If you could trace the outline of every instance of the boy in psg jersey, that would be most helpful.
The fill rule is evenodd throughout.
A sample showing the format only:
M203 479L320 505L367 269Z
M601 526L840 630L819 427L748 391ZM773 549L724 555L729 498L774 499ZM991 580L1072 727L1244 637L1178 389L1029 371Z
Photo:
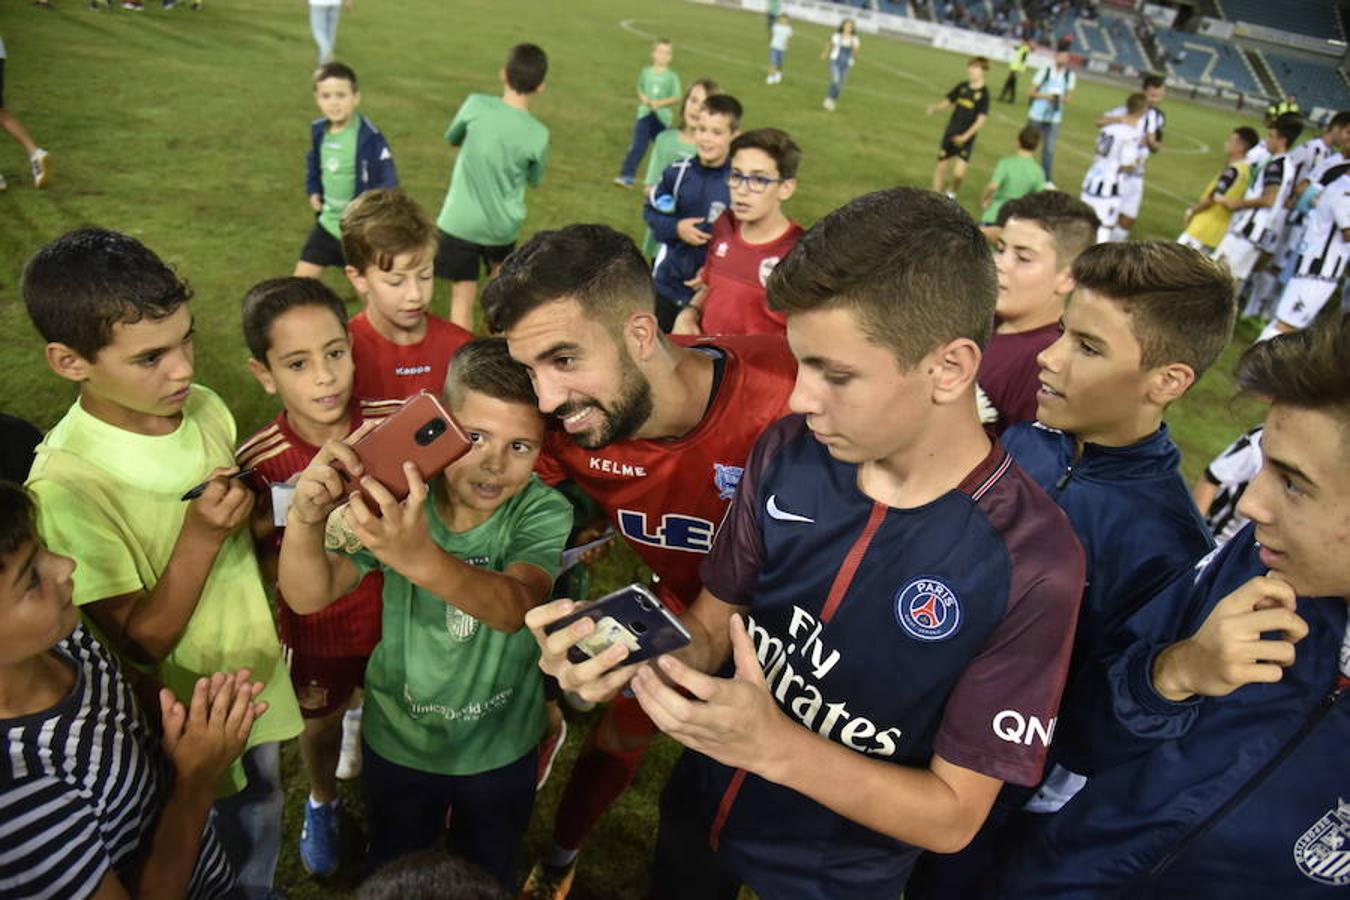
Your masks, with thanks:
M537 234L513 253L483 295L489 326L505 334L513 357L532 370L541 410L560 422L547 436L540 469L550 484L568 480L594 498L610 521L659 577L658 593L680 611L697 597L701 584L698 568L729 505L751 447L764 428L784 414L796 364L782 338L773 334L699 339L665 337L657 324L652 280L640 251L629 237L602 225L574 225ZM618 699L590 735L561 801L551 847L527 880L524 897L565 897L575 874L575 861L585 837L632 780L656 730L631 696Z
M993 317L997 275L986 244L976 225L954 204L933 193L900 187L860 197L816 224L769 279L770 302L788 314L788 339L799 364L789 417L772 425L755 445L728 515L702 568L703 592L683 617L695 638L688 650L641 667L622 667L626 649L612 649L581 665L568 664L566 650L595 627L586 619L546 637L542 627L573 608L568 600L535 609L526 619L544 649L541 664L567 688L598 699L628 684L658 727L688 747L664 793L653 896L733 899L743 883L762 896L839 899L899 896L920 848L954 853L978 830L1004 781L1033 785L1040 775L1063 684L1083 580L1083 554L1063 513L978 425L974 380Z

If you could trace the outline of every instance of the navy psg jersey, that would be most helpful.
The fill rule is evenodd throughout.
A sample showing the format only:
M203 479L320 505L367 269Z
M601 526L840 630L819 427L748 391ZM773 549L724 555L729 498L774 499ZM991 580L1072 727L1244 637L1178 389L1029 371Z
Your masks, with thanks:
M995 443L989 456L956 489L918 508L896 509L877 503L857 489L858 466L835 461L808 430L802 417L795 415L770 426L755 447L728 515L702 568L705 587L723 602L747 607L747 625L771 693L789 718L835 742L877 759L926 769L935 753L952 764L1020 785L1039 783L1064 684L1084 578L1083 553L1062 510ZM815 896L802 885L841 878L820 896L883 896L875 891L901 886L918 850L848 820L803 795L699 757L695 764L712 842L745 880L766 896Z

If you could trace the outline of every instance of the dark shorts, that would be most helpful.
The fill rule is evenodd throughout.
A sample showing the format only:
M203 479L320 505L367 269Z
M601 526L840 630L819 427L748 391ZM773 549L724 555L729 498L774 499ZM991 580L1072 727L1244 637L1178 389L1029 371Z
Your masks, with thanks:
M963 145L958 147L952 140L952 136L944 136L940 146L939 161L947 159L954 156L964 161L968 162L972 153L975 142L974 137Z
M300 254L300 260L317 266L343 268L346 264L341 242L320 225L316 223L308 236Z
M367 657L316 657L288 651L291 678L303 718L310 719L321 718L346 707L354 689L363 686Z
M490 272L492 267L503 262L514 248L515 244L499 245L479 245L458 238L441 231L434 269L435 277L455 281L477 281L482 273Z
M4 96L4 82L5 58L0 57L0 109L5 109Z

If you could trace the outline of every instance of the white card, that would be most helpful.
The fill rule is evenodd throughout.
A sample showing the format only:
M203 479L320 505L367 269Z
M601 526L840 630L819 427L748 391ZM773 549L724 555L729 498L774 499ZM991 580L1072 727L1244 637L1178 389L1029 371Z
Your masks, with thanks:
M274 525L280 528L286 525L288 512L293 500L295 489L295 485L282 483L271 483L270 488Z

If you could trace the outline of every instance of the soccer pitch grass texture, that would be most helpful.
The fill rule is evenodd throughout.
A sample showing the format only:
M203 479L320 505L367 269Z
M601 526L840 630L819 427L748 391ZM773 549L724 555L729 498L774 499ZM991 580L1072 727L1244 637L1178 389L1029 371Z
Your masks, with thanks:
M0 139L0 168L11 184L0 206L0 408L49 428L72 401L75 391L46 370L40 341L23 312L18 281L24 261L45 242L74 227L93 224L131 232L179 269L195 289L197 380L217 390L233 408L242 438L267 422L277 410L248 372L237 310L245 289L262 279L290 273L312 221L304 187L315 54L305 4L297 0L207 0L203 10L89 11L81 0L54 0L55 11L7 3L0 24L8 51L5 103L52 154L55 176L47 191L33 191L18 144ZM551 158L543 187L529 192L526 234L579 221L606 223L641 238L640 194L610 185L632 135L635 81L656 35L672 38L683 83L711 76L746 106L745 127L777 126L790 132L804 149L799 191L785 208L805 226L858 194L898 184L928 186L946 116L925 117L922 109L965 77L963 56L864 34L858 61L835 114L820 108L829 76L819 56L829 30L797 22L781 84L767 86L768 38L763 15L670 0L492 0L359 2L341 18L337 56L360 76L361 107L390 140L403 185L434 217L443 200L456 153L442 139L451 117L468 92L499 93L498 73L509 45L538 42L551 57L547 87L531 109L551 130ZM1260 125L1255 117L1196 105L1175 96L1168 100L1164 151L1153 159L1136 237L1174 239L1183 209L1221 167L1223 138L1238 124ZM664 741L635 786L600 828L583 854L575 898L640 896L656 822L656 798L675 749ZM1254 406L1230 403L1236 343L1168 417L1191 478L1257 415ZM1056 182L1075 196L1095 143L1095 115L1122 102L1133 87L1080 81L1057 147ZM973 214L997 158L1011 153L1026 110L1021 98L1016 105L994 103L959 199ZM347 875L322 885L303 875L295 853L304 788L293 751L280 885L294 898L341 896L353 883ZM530 848L540 847L585 724L580 722L540 804ZM630 554L617 550L592 580L597 593L629 579L638 566ZM325 277L357 309L354 295L339 272ZM446 315L449 291L441 284L432 309ZM988 78L996 93L1007 70L996 65Z

